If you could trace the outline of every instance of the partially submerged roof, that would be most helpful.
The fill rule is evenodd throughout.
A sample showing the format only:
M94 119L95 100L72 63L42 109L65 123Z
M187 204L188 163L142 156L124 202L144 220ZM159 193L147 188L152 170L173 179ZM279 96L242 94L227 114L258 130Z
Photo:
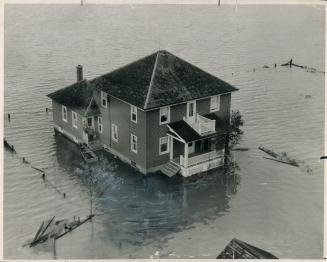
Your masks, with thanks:
M88 82L84 80L48 95L51 98L59 103L72 107L73 106L79 107L86 106L90 103L92 95L92 89L102 90L110 95L125 101L142 109L147 110L163 106L185 102L191 100L232 92L238 89L224 81L210 74L166 51L160 50L150 55L124 66L109 73L98 77Z
M237 89L231 85L166 51L161 50L127 65L114 71L91 80L90 82L94 87L122 100L145 110L205 97L236 91Z
M93 87L86 80L82 80L64 88L49 94L47 96L56 102L69 108L84 116L95 115L99 115L100 111L93 97Z
M270 253L266 251L251 245L247 243L234 238L217 257L217 259L278 259L277 257Z

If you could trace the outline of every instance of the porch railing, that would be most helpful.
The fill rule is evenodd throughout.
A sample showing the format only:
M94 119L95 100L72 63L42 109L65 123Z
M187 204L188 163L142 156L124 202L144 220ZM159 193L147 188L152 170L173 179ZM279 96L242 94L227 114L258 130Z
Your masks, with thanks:
M188 158L188 167L192 166L209 161L220 157L223 157L224 151L225 150L221 150L217 151L212 151L202 154L191 157ZM185 166L185 159L183 155L180 155L180 163L178 163L182 166Z
M202 116L197 113L195 117L196 118L192 120L184 117L183 120L187 122L195 131L201 135L204 135L213 132L215 132L215 120L212 120Z

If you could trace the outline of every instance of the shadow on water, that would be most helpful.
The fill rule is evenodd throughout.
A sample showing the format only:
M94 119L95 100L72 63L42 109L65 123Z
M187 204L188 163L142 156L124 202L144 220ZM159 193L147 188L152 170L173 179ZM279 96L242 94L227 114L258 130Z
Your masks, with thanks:
M79 177L81 182L87 188L85 176L89 171L97 173L98 180L96 186L95 213L100 214L104 229L98 236L103 239L109 240L119 248L129 245L136 246L143 246L155 241L163 244L167 239L163 238L171 233L193 228L192 224L197 223L207 224L209 220L213 220L229 212L229 200L231 196L237 193L237 188L240 182L237 172L238 168L237 164L230 158L229 165L221 168L187 178L176 176L170 178L158 172L145 176L103 150L98 154L101 160L91 165L86 165L80 155L78 147L61 136L56 136L56 154L59 165L68 171L71 175Z

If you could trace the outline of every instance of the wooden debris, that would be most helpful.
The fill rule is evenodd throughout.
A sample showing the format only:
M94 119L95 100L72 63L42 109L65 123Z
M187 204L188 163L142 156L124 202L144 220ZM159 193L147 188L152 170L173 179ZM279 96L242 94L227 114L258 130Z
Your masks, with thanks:
M272 158L264 157L262 158L266 159L271 160L282 163L298 167L299 165L295 163L288 162Z
M278 154L274 152L273 151L260 146L257 148L262 151L275 158L279 157L278 156Z
M263 157L263 158L276 161L281 163L288 164L294 166L299 167L299 165L297 161L293 159L290 159L285 152L281 154L282 155L276 153L273 151L263 147L259 146L259 149L264 152L273 157L274 158L269 158Z
M46 172L42 169L38 168L31 165L31 169L32 168L43 173Z
M9 144L5 138L4 140L4 146L5 148L13 153L16 153L16 151L14 147L14 146Z
M258 248L247 243L234 238L231 241L217 257L217 259L278 259L277 257L270 253L264 250Z
M69 233L86 222L90 220L95 216L93 214L88 216L83 220L82 221L79 217L77 221L74 216L73 222L72 220L70 223L67 219L54 221L55 215L50 221L46 222L43 222L37 231L33 239L34 240L28 241L26 245L28 245L31 247L35 246L40 243L42 243L50 239L51 238L53 238L54 242L54 256L55 254L55 240L59 239L60 238Z
M232 149L232 151L247 151L250 149L248 148L236 148Z

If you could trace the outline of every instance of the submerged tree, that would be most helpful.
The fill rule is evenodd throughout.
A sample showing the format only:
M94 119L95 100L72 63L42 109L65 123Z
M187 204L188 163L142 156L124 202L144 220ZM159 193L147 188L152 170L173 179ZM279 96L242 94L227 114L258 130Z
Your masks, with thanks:
M244 123L242 116L239 110L235 111L232 111L231 118L231 120L228 132L228 136L229 144L230 148L231 148L237 144L238 144L243 134L243 132L240 128Z
M243 134L243 132L240 128L244 123L242 116L239 110L235 111L232 111L230 123L228 127L228 130L226 135L225 146L225 164L228 165L234 161L231 161L230 150L231 149L237 144L238 144ZM231 169L235 170L233 171L237 170L237 165L235 162L236 166Z

